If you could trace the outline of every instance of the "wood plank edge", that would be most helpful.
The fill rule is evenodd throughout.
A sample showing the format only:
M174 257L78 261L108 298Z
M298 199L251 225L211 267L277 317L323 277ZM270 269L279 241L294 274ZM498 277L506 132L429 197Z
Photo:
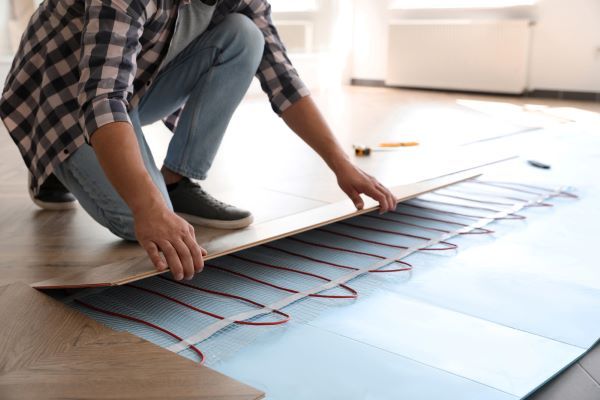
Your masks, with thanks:
M265 238L208 255L205 260L209 260L300 233L326 225L374 211L379 207L374 199L366 198L364 210L356 210L352 204L347 199L276 220L266 222L261 225L271 225L278 224L285 225L287 220L297 219L317 212L329 212L333 215L320 222L272 235ZM32 287L39 289L84 288L118 286L164 273L155 270L145 256L127 260L134 264L147 262L148 270L143 272L126 276L107 282L80 282L90 271L75 273L38 282L31 284ZM471 169L447 175L418 182L414 184L397 186L391 189L396 194L400 193L398 202L406 201L427 192L473 178L482 175L478 170L484 166L475 169ZM91 268L97 272L100 269L113 269L112 274L124 264L123 260ZM409 195L401 195L407 186L418 186L417 190ZM244 231L235 231L231 234L240 234ZM505 161L504 159L496 162Z

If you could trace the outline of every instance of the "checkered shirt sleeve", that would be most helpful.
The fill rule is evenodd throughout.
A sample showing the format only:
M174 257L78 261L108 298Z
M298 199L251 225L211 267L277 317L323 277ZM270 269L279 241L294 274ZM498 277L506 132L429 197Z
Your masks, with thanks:
M271 7L267 0L246 0L241 2L241 8L239 12L251 18L264 35L265 41L265 47L263 57L257 72L257 76L261 84L262 89L267 93L273 110L279 115L299 99L310 94L307 88L300 78L287 55L285 47L271 18Z
M139 40L143 32L145 19L145 11L138 2L129 2L125 0L86 0L85 21L82 34L82 54L79 65L80 75L78 87L78 100L81 110L79 121L87 141L93 133L102 126L112 122L131 122L128 115L129 99L133 93L133 83L136 71L136 59L141 47Z

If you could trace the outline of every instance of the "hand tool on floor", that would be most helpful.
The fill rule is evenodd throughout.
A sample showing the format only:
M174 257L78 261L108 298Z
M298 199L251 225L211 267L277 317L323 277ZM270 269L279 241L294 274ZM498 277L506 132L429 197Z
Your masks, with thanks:
M363 145L353 145L354 150L356 156L369 156L372 151L387 151L394 150L401 147L410 147L419 145L419 142L387 142L381 143L375 147L371 147Z
M528 164L534 167L542 169L549 169L552 167L548 164L547 164L534 160L527 160Z

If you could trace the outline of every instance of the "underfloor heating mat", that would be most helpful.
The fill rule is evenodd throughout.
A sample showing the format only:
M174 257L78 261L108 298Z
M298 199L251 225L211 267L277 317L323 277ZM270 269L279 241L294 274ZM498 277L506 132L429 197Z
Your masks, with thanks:
M524 397L582 356L600 337L598 319L589 318L589 312L600 309L597 291L588 293L583 289L562 290L560 298L553 296L563 285L541 266L517 270L508 266L487 268L484 260L478 268L461 268L461 248L467 253L486 246L512 230L526 229L528 216L543 218L544 214L578 200L569 187L550 188L527 184L473 179L431 192L399 204L395 210L382 215L372 212L208 261L203 272L189 281L175 281L168 273L117 287L83 290L62 300L66 303L115 330L129 332L176 353L213 367L233 357L258 339L279 330L280 338L289 328L301 326L318 329L379 348L418 363L495 389L514 398ZM468 357L469 351L485 353L488 347L492 353L501 353L490 367Z

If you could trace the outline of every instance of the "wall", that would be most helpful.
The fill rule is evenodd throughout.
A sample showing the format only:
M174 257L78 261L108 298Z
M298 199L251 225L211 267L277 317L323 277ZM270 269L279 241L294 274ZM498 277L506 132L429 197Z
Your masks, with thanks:
M390 18L389 7L389 2L386 0L354 0L354 27L352 61L352 78L371 80L383 80L386 74L388 35L388 26L387 22Z
M9 15L9 4L7 0L2 0L0 3L0 57L7 56L9 53L9 42L8 27L7 27Z
M7 25L9 16L9 5L8 1L0 0L0 93L4 82L6 74L7 74L10 67L10 51L8 29Z
M530 86L535 89L546 89L600 92L600 0L541 0L536 9L536 24L534 29L530 70Z
M487 10L424 10L388 11L388 0L355 0L355 12L354 47L352 69L352 77L356 79L384 80L386 74L387 54L387 22L391 19L452 19L529 18L535 21L532 38L529 72L529 89L541 89L600 92L600 0L539 0L535 6Z

